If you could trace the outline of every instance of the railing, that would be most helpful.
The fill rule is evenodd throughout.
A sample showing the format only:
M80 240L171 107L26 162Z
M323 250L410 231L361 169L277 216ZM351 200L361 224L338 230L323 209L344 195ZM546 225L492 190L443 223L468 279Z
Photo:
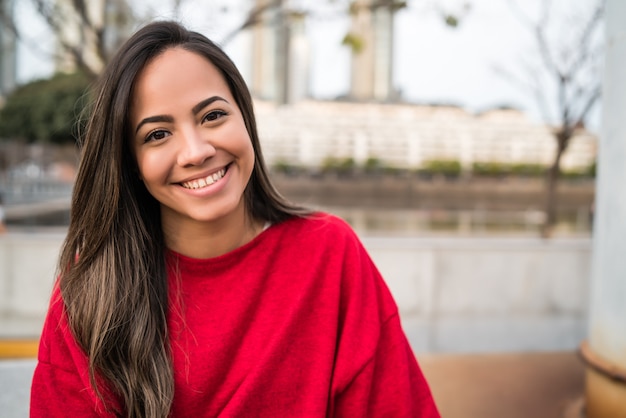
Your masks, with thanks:
M10 223L32 225L39 225L41 218L52 218L54 223L67 223L69 217L70 200L74 184L51 179L39 178L34 179L30 178L16 177L17 178L0 179L0 195L5 212L6 222Z

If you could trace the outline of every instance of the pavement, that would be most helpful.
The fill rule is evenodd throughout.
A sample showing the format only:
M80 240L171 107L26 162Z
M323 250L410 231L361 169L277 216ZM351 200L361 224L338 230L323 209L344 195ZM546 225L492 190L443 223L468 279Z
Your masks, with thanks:
M418 356L418 361L430 385L436 402L443 418L583 418L584 366L577 353L563 352L464 354L424 354ZM28 403L31 377L35 364L33 350L37 350L35 341L0 341L0 415L4 418L18 418L28 416Z
M29 416L30 385L34 369L36 364L36 360L31 358L27 359L23 358L19 359L7 359L5 358L0 360L0 416L3 418L24 418Z
M540 352L536 353L467 354L433 354L418 356L421 367L429 383L442 417L449 418L574 418L583 417L584 395L584 366L576 352Z

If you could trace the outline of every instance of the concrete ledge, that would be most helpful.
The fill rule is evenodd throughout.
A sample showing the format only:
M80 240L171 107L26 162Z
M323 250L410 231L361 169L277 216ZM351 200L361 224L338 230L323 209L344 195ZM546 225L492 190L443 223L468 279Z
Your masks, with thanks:
M406 332L416 352L468 353L510 351L575 350L586 335L591 246L589 238L542 240L538 238L519 238L397 237L393 238L363 237L363 243L381 272L397 302ZM46 234L11 233L0 236L0 338L19 339L39 338L55 274L55 265L64 234L58 232Z

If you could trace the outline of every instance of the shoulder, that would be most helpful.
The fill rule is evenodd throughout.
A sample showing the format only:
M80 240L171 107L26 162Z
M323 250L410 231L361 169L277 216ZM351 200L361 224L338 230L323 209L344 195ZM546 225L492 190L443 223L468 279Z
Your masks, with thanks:
M283 244L289 243L300 246L304 245L309 252L314 249L339 250L355 249L363 247L360 240L350 225L344 220L335 215L323 212L315 212L303 217L294 217L278 225L276 229L280 231L280 239Z
M348 223L342 219L334 215L322 212L315 212L306 216L294 217L273 226L268 236L264 241L266 249L273 252L279 251L296 252L299 259L308 259L319 260L342 259L348 254L360 254L365 251L362 244L356 234Z
M314 212L308 216L292 218L284 222L281 226L284 230L290 233L296 233L303 234L307 236L314 236L321 239L322 238L345 239L352 240L356 239L356 235L350 225L344 220L335 215L323 212Z
M305 217L292 218L279 225L276 225L278 233L274 235L276 244L283 250L288 248L298 253L300 259L307 259L327 263L334 261L341 265L351 264L365 260L369 260L369 256L362 242L350 225L344 220L335 215L323 212L315 212Z

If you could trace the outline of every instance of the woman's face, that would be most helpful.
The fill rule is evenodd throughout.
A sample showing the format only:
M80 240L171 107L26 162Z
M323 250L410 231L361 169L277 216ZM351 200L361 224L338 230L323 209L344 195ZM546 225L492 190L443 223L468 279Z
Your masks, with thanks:
M130 116L132 145L141 178L149 192L160 202L163 225L170 228L177 228L201 222L215 222L231 216L245 216L244 192L254 167L254 151L241 113L222 74L210 61L195 53L179 48L171 48L155 58L140 72L133 91Z

